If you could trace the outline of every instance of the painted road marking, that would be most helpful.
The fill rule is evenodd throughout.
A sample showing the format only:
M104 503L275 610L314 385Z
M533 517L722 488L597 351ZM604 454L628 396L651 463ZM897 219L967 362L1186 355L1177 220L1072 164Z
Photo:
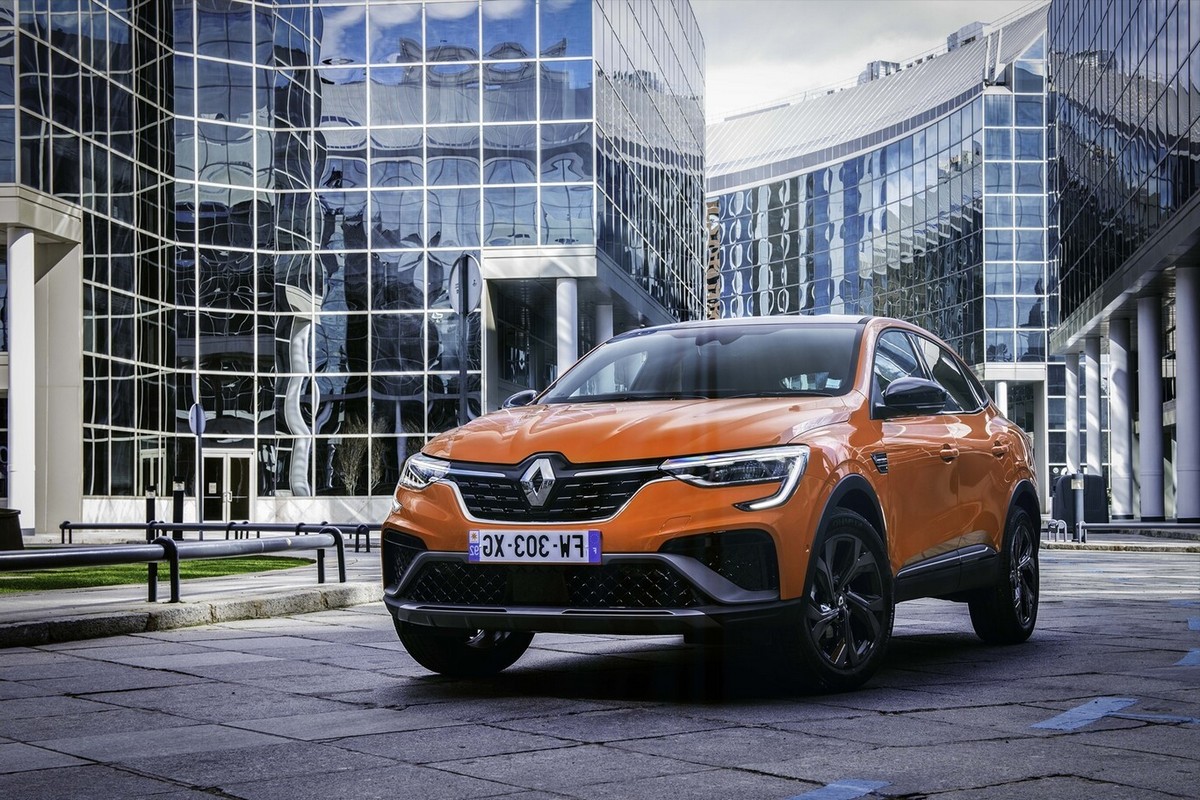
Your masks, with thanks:
M1126 698L1104 697L1095 699L1048 720L1035 724L1030 727L1055 730L1075 730L1098 721L1105 717L1152 723L1200 725L1200 719L1175 715L1126 713L1121 710L1137 702L1136 699Z
M1127 698L1101 697L1091 701L1043 722L1036 723L1031 727L1054 730L1073 730L1086 726L1136 703L1137 699Z
M1118 713L1109 715L1116 718L1138 721L1175 723L1194 725L1200 725L1200 719L1194 718L1171 715Z
M1170 604L1173 607L1200 607L1200 601L1194 600L1183 600L1177 599L1171 601Z
M876 790L888 786L887 782L847 779L830 784L818 789L788 799L790 800L855 800Z
M1177 666L1200 666L1200 650L1192 650L1175 664Z
M1194 618L1189 618L1188 623L1189 630L1196 631L1200 631L1200 617L1192 617Z

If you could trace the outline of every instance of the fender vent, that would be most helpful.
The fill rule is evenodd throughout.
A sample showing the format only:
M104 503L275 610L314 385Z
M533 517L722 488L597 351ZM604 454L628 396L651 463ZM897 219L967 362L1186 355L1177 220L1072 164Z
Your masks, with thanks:
M881 451L872 454L871 458L880 474L887 474L888 470L888 457L886 452Z

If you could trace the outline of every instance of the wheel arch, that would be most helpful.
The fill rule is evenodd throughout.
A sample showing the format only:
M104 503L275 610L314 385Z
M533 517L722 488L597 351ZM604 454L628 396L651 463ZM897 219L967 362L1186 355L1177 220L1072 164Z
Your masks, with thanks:
M1028 513L1036 529L1041 528L1041 510L1036 488L1030 480L1022 479L1016 486L1010 499L1005 519L1003 534L1007 535L1008 522L1014 509L1019 507Z
M840 480L831 493L825 505L814 541L819 541L824 534L834 513L839 510L853 511L867 520L880 538L886 552L888 548L887 532L881 505L874 489L867 479L859 473L853 473Z

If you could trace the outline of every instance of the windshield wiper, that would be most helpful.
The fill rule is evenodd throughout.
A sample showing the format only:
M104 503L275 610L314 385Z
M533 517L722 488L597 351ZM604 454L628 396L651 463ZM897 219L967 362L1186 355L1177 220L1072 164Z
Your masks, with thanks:
M720 395L721 399L746 398L776 398L799 397L833 397L834 395L830 392L818 390L780 390L778 391L773 391L751 392L727 395Z

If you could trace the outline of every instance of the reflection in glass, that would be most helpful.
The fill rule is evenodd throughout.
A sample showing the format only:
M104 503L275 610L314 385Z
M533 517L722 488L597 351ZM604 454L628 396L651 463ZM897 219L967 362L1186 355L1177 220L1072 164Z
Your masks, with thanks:
M466 2L443 2L426 4L426 41L428 61L454 61L479 59L479 4L470 0Z
M592 5L591 0L544 0L539 4L540 38L540 52L544 57L587 56L592 54Z
M534 0L503 0L499 2L492 1L483 3L483 51L485 59L501 59L530 58L535 52Z
M578 61L544 62L541 67L541 118L545 120L568 119L586 119L592 117L592 61Z

